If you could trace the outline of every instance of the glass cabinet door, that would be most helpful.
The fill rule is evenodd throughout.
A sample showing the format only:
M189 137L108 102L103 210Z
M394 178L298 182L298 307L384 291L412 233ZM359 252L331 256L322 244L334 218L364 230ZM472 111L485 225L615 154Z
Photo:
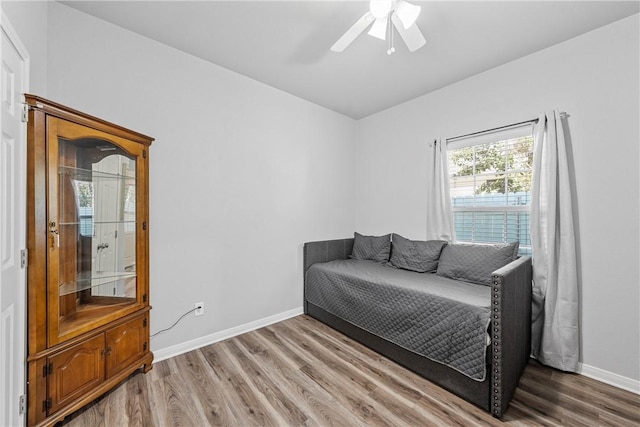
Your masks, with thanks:
M51 119L49 125L48 153L49 255L49 345L63 341L139 308L139 275L137 270L138 248L137 230L141 217L137 201L138 170L140 161L135 145L92 129L58 119Z

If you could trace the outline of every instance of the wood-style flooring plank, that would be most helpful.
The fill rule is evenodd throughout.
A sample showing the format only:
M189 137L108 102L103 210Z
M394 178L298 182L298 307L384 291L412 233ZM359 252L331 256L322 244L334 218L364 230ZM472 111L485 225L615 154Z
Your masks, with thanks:
M156 363L148 374L136 374L106 395L76 413L66 421L69 426L380 426L594 426L640 427L640 396L579 375L564 373L531 361L525 371L510 405L502 420L494 419L491 415L314 319L303 315Z
M236 361L236 367L243 371L246 377L257 390L256 394L264 396L275 413L280 416L276 423L280 425L291 423L298 425L303 425L307 424L308 418L307 414L297 406L294 400L290 399L288 395L283 392L277 384L282 381L279 377L276 381L262 369L262 367L251 358L249 352L236 340L227 340L228 349Z
M234 415L230 408L229 400L222 392L216 380L211 367L200 351L193 351L188 353L184 354L185 359L184 373L183 378L192 384L192 389L196 398L200 401L204 415L210 425L234 425L237 423Z
M150 394L150 399L153 399L155 403L154 410L156 414L159 425L184 426L191 426L202 425L202 422L205 418L199 401L193 398L194 393L189 385L189 382L184 380L184 375L175 373L154 382L149 388ZM128 425L125 423L114 422L106 424L117 426Z
M306 375L301 375L301 370L306 364L300 363L299 357L285 346L273 332L262 329L254 333L242 335L239 339L243 342L252 342L264 346L262 351L253 353L255 358L259 358L269 372L279 372L282 379L281 387L298 396L297 403L307 408L314 417L315 424L322 426L353 426L364 425L355 415L338 404L332 393L326 390Z
M152 425L154 422L149 403L148 389L143 375L134 375L125 383L127 400L126 401L126 412L127 416L126 423L130 426L145 426Z
M353 412L368 425L394 425L394 417L390 417L383 408L376 407L375 402L367 394L376 387L358 372L353 371L346 374L343 363L331 357L326 353L322 353L307 340L305 336L291 331L284 322L273 326L273 329L281 334L284 340L290 347L290 351L295 352L308 361L300 370L329 393L333 395L339 403ZM324 366L328 369L318 369Z
M254 394L242 375L229 359L223 348L224 341L214 346L207 346L205 349L205 356L213 369L217 368L221 381L218 382L218 386L223 394L229 398L228 404L235 417L241 425L276 425L275 421L265 409L259 400Z

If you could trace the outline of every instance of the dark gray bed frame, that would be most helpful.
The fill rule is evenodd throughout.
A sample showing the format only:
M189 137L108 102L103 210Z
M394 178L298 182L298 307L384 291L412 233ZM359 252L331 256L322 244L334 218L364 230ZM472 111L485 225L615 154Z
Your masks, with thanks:
M410 351L339 318L306 300L306 272L311 265L338 259L348 259L352 251L354 238L305 243L303 249L304 277L305 289L304 312L396 362L489 412L497 418L502 417L514 393L521 375L528 362L530 354L531 328L531 281L532 277L531 258L521 257L504 267L494 272L492 278L492 321L490 325L491 342L490 349L487 353L487 376L483 382L476 381L447 366Z

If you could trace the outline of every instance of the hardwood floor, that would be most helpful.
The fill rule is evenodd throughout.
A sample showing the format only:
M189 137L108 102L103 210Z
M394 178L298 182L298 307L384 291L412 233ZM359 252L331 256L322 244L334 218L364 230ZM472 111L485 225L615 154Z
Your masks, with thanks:
M563 373L531 361L525 371L515 395L502 421L372 351L308 316L299 316L294 318L157 363L149 373L135 375L108 394L72 416L68 426L199 426L210 425L233 426L298 426L302 425L343 426L451 426L491 426L495 425L532 426L562 425L567 426L640 426L640 396L579 375Z

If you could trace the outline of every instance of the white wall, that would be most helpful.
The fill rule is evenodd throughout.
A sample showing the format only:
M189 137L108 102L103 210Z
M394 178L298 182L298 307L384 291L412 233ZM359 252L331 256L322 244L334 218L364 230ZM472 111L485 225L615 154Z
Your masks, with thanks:
M636 382L640 379L640 361L639 226L639 70L639 16L635 15L521 59L486 72L359 121L357 128L356 161L356 230L365 233L386 233L394 231L416 239L426 236L426 167L427 143L437 137L450 137L534 118L541 112L555 108L568 113L574 158L578 211L582 315L582 361L585 367L605 370Z
M302 307L302 242L351 235L354 227L354 155L355 121L346 117L59 4L49 4L48 96L53 100L157 138L150 150L150 211L152 332L168 326L197 302L205 302L204 317L189 316L170 332L158 336L151 344L155 351L277 314Z
M5 13L28 52L30 57L30 79L29 92L46 97L47 64L46 62L47 56L47 1L0 1L0 7L3 13Z

